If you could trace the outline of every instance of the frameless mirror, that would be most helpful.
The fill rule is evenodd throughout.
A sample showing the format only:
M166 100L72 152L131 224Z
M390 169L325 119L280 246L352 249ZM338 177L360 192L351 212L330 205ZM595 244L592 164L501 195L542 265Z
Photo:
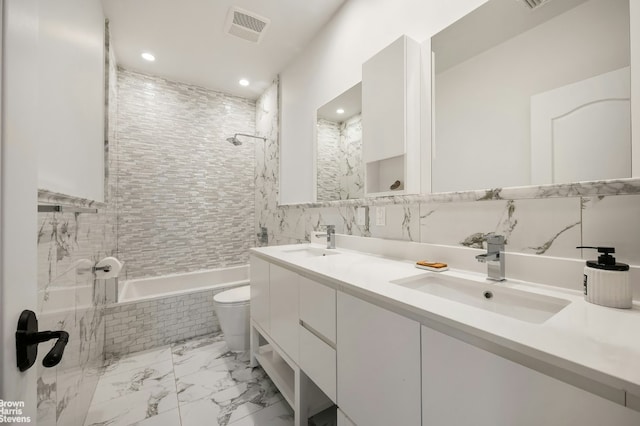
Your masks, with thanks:
M362 126L361 122L362 98L362 92L361 83L359 83L319 108L317 112L316 146L317 194L317 202L364 198L364 169L362 157Z
M629 0L547 0L532 8L527 0L490 0L480 7L434 36L431 41L432 48L433 106L432 192L441 192L623 178L631 177Z

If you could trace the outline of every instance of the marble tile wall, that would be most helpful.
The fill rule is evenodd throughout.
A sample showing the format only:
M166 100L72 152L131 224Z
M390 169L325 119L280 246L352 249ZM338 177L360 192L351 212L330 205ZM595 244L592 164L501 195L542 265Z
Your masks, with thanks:
M126 264L126 278L147 277L243 264L248 263L248 249L254 245L254 170L256 146L263 142L247 138L242 146L235 146L225 140L238 132L254 133L257 107L253 101L223 94L195 86L175 82L118 69L118 116L117 137L119 146L117 179L118 255Z
M340 124L340 132L339 175L339 180L340 200L355 199L364 197L364 164L362 156L362 116L359 114L348 119Z
M491 190L444 194L352 200L329 203L310 203L305 205L276 207L277 195L278 159L276 155L263 161L257 159L259 174L273 177L265 187L257 180L256 189L256 208L257 226L268 226L271 245L306 242L314 232L321 231L324 224L336 225L336 232L352 235L456 246L482 248L486 233L493 232L503 234L507 239L506 251L510 252L575 259L596 259L596 254L589 250L580 251L574 247L581 245L614 245L618 261L640 266L640 180L605 181L591 184L552 185L522 188L496 188ZM277 133L277 102L266 97L261 101L267 105L263 119L272 135ZM386 223L382 227L375 224L375 208L385 208ZM358 209L366 209L367 218L363 226L356 222ZM271 140L270 149L277 153L277 140ZM580 291L582 284L578 279L573 287Z
M339 123L323 119L317 119L317 199L321 201L340 200L340 169L338 159L339 159L341 136Z
M284 218L284 211L277 206L279 186L279 120L278 116L279 110L279 83L276 79L256 101L256 134L267 138L265 143L255 144L255 205L255 224L254 231L257 235L263 227L267 228L268 243L256 242L257 246L282 243L288 241L278 230Z
M339 123L319 118L317 125L317 197L318 201L330 201L362 198L364 193L364 164L362 158L362 132L361 115L359 114Z

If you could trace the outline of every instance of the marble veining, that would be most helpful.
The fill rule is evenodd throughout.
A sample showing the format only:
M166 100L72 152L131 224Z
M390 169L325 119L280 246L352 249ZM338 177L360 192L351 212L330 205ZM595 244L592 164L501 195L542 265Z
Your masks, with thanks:
M557 238L565 232L581 224L581 222L577 222L567 226L557 233L550 239L540 246L536 247L529 247L534 250L536 254L540 255L546 253L551 246Z
M166 425L201 426L205 424L217 425L286 426L293 426L293 412L265 373L260 367L250 369L248 353L235 353L229 351L220 332L206 336L180 342L165 347L110 359L99 381L85 425L90 426L107 425ZM310 419L309 425L335 425L335 416L322 413Z
M606 196L640 194L640 178L626 178L609 180L533 186L499 188L426 194L385 196L373 198L366 198L317 202L308 202L280 206L287 209L351 206L428 203L438 203L478 201L505 200L533 199L586 196Z
M362 198L364 194L364 165L362 157L362 119L360 113L342 122L334 122L323 119L318 119L317 124L317 200L321 202L325 201L355 199Z

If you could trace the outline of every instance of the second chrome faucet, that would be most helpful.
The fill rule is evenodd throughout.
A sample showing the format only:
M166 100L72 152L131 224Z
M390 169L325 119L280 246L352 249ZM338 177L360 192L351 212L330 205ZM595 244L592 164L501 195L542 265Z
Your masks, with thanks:
M327 241L327 249L334 249L336 248L335 239L335 225L326 225L326 233L324 234L315 234L317 238L318 237L325 237L326 235Z
M496 235L492 233L486 235L487 249L487 253L477 255L476 258L479 262L487 264L487 279L495 281L505 281L505 260L504 256L505 242L505 237L501 235Z

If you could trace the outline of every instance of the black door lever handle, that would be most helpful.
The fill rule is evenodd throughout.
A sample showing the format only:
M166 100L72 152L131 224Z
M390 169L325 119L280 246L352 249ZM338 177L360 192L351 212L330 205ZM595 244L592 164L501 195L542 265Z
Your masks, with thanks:
M65 331L48 331L38 332L38 321L35 313L29 310L24 310L20 316L16 333L16 343L17 365L20 371L25 371L30 368L34 364L37 357L37 344L53 339L58 339L52 348L43 359L43 366L48 368L56 366L61 360L64 352L65 347L69 339L69 334Z

